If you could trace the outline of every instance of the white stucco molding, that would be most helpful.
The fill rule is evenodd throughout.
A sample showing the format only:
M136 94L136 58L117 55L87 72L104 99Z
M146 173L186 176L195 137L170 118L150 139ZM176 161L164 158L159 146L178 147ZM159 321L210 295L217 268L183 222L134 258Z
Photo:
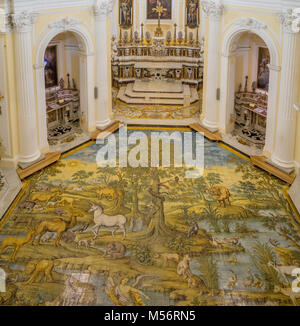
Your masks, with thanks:
M300 8L295 8L293 11L293 19L294 17L292 24L292 28L297 34L300 30Z
M300 30L300 9L287 9L287 10L280 12L277 15L280 21L282 28L283 32L288 33L298 33Z
M218 20L220 20L222 15L223 15L224 9L223 3L222 5L221 2L216 2L211 0L207 0L201 2L202 11L204 12L205 16L211 19Z
M11 15L3 13L3 11L1 12L0 10L0 34L7 34L11 32L12 32L12 26L11 19Z
M94 11L94 15L97 17L103 17L101 18L109 17L112 13L114 5L115 0L95 0L94 7L93 6Z
M250 31L254 31L264 29L268 28L267 27L267 25L260 21L256 19L248 17L244 17L234 21L234 24L240 27L244 27L250 30Z
M81 20L68 17L65 17L65 18L58 20L48 25L49 29L58 29L64 31L66 31L73 27L83 24L83 20L82 22Z
M29 32L31 31L33 26L35 23L38 16L38 13L25 11L18 14L11 14L9 19L12 26L17 32Z

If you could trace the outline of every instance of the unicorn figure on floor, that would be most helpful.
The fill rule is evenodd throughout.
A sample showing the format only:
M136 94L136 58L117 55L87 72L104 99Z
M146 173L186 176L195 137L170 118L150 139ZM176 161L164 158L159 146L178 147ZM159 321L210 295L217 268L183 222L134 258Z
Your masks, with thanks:
M126 236L126 232L125 225L127 221L126 217L122 215L109 216L109 215L104 214L104 211L101 205L99 205L93 204L89 212L93 212L94 214L94 221L95 225L92 227L92 231L95 235L94 239L96 239L98 235L101 226L109 227L113 227L114 229L112 232L112 236L114 237L115 232L120 229L123 233L123 240L124 240Z

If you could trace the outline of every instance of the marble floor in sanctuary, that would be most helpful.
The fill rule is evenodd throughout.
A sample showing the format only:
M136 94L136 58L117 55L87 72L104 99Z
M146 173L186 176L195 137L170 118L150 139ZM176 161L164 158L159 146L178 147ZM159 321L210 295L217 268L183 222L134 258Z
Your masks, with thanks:
M189 85L181 83L182 81L154 80L137 80L133 83L130 83L125 86L121 87L117 97L118 99L127 104L136 105L170 105L185 106L193 104L199 100L197 89Z

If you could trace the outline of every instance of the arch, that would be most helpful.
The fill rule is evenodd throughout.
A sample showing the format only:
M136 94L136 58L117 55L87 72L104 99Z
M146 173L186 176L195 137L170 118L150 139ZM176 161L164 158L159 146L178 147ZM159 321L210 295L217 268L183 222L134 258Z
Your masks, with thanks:
M234 99L235 87L234 83L229 80L235 77L233 71L234 68L229 58L233 55L232 48L234 42L238 36L245 32L250 32L260 37L264 41L270 52L270 81L268 101L268 109L267 120L266 137L264 151L267 155L271 155L273 151L275 134L277 105L278 87L280 56L276 42L268 31L270 31L267 25L260 21L250 17L240 19L233 20L222 41L221 56L221 85L220 114L220 128L226 131L230 120L230 113L232 113L232 108Z
M91 131L94 129L95 121L95 107L93 93L93 87L90 87L95 84L94 75L94 47L93 42L88 31L80 25L82 25L82 21L69 18L65 18L56 21L48 25L48 31L44 37L40 41L36 51L36 64L33 66L36 70L36 81L37 99L38 115L39 137L39 145L41 150L45 150L49 148L47 130L46 104L45 91L44 68L44 57L46 49L50 42L54 38L59 34L66 32L72 32L75 36L82 47L82 52L81 54L83 58L80 61L81 68L79 69L84 73L80 78L85 82L85 87L80 87L81 95L86 104L85 118L87 131Z
M247 27L246 23L242 24L247 20L243 19L237 19L231 22L231 25L235 25L229 29L223 38L222 47L222 54L228 55L230 52L230 47L237 35L238 35L244 32L250 32L260 37L266 44L270 52L271 64L278 66L280 61L279 54L275 42L268 32L267 33L268 27L264 23L256 19L247 16L248 21L252 22Z

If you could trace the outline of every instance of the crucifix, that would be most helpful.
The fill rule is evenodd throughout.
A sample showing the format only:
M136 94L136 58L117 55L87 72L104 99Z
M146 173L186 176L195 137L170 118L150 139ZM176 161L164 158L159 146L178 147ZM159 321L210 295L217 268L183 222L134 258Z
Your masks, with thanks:
M167 13L167 9L163 7L160 1L157 1L157 5L156 8L153 8L152 11L157 13L158 15L158 27L157 27L155 32L155 36L159 37L163 35L162 30L160 24L161 17L166 11Z

